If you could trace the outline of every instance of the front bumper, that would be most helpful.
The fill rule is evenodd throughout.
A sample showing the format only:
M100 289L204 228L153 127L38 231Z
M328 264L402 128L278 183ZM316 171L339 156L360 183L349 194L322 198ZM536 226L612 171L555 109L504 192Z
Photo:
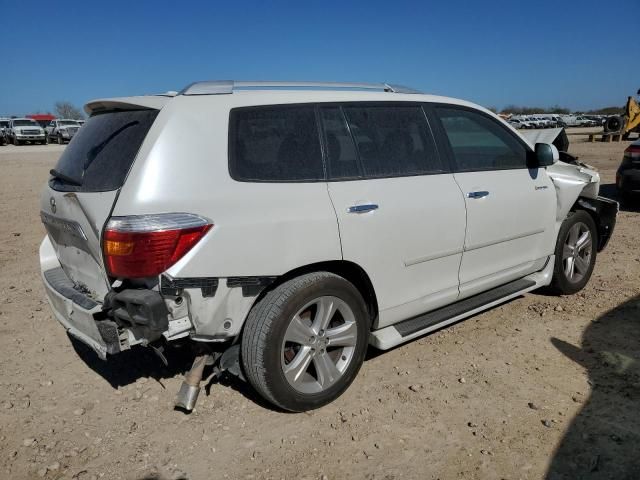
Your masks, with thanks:
M32 140L39 141L44 141L45 139L45 135L43 134L38 135L22 134L16 134L16 138L19 140L24 141Z
M592 198L580 197L576 204L585 210L592 211L598 232L598 240L597 251L600 252L606 247L613 233L616 224L619 207L619 202L605 197L599 196L593 200Z
M71 140L74 137L75 133L75 132L64 131L60 131L60 135L63 136L61 137L67 140Z

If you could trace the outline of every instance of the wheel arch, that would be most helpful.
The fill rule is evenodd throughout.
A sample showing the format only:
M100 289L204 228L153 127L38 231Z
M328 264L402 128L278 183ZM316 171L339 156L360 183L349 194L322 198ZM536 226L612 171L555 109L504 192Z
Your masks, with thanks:
M274 281L261 291L259 295L255 298L251 308L252 308L269 292L281 284L298 276L314 272L325 271L339 276L344 278L355 286L362 296L364 300L368 310L370 318L370 324L372 326L379 313L376 293L370 278L364 269L356 263L344 260L335 260L331 261L326 261L310 264L293 269L277 277Z
M597 242L597 252L602 251L606 246L611 236L615 226L618 209L618 202L602 197L593 198L579 197L573 205L570 211L585 211L592 217L596 225L598 235Z

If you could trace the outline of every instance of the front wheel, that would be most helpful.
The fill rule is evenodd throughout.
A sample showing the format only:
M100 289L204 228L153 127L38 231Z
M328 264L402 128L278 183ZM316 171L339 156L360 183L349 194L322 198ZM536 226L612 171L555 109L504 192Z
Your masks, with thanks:
M586 211L577 211L571 213L563 223L558 236L555 252L555 260L554 271L551 288L556 294L573 294L581 290L588 282L594 269L597 252L597 229L593 219Z
M245 373L252 386L266 399L282 409L292 411L304 411L320 407L333 401L343 393L355 378L363 362L367 347L370 322L366 305L358 290L344 278L327 272L316 272L297 277L281 284L265 295L252 309L247 319L242 339L242 360Z

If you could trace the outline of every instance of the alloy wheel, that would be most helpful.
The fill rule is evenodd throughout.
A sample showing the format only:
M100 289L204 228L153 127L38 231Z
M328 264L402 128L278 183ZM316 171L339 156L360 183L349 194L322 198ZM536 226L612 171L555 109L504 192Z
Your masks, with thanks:
M303 306L291 319L285 332L281 350L281 364L284 375L290 386L301 393L312 394L323 392L332 386L345 372L353 359L358 337L358 330L354 314L346 302L335 296L321 296Z
M577 283L581 281L587 273L589 269L593 247L593 242L591 233L589 228L585 223L577 222L570 228L563 246L562 260L563 271L568 281L572 283Z

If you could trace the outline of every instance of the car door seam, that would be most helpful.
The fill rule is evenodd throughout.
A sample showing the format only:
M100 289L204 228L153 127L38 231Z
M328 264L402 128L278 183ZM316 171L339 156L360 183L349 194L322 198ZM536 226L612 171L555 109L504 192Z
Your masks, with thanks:
M325 182L328 197L333 210L336 222L338 237L340 248L340 255L342 260L344 260L343 241L342 243L340 224L339 217L334 203L331 194L330 189L329 182Z

